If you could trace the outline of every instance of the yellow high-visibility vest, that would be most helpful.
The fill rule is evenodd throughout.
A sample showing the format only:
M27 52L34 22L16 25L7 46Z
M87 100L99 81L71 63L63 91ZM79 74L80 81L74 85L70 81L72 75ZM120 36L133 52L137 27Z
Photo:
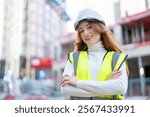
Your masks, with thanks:
M99 71L98 75L96 79L96 81L104 81L108 80L108 79L110 76L113 70L116 70L120 68L122 64L125 60L127 56L126 54L112 51L108 51L105 55L102 62L101 67ZM79 80L91 80L90 75L91 77L90 72L88 56L88 52L86 51L81 51L79 52L73 52L69 54L69 59L72 63L74 66L74 70L75 74ZM99 98L104 99L119 99L123 100L124 98L124 96L120 94L116 94L118 95L102 95L98 96Z

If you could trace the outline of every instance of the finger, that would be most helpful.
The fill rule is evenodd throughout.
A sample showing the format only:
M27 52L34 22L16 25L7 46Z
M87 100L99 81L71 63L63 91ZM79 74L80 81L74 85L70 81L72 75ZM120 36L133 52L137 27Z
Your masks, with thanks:
M111 77L109 78L117 77L122 75L122 72L118 72L116 73L112 73Z
M111 79L115 79L119 78L122 74L123 73L119 73L117 74L112 76Z
M61 84L63 84L65 82L69 80L70 79L65 79L63 80L62 80Z
M69 78L69 76L68 75L64 75L61 79L62 80Z
M69 79L68 77L64 77L61 81L61 85L63 82L70 80Z
M61 86L62 87L66 85L70 84L70 81L66 81L62 83Z
M110 78L114 79L118 78L122 75L121 74L117 75L114 76Z
M119 76L123 73L121 72L119 72L113 75L114 76Z
M113 71L112 74L116 74L121 72L123 71L115 70L117 71Z
M112 75L113 76L117 75L118 74L123 73L120 71L115 71L117 72L113 72Z

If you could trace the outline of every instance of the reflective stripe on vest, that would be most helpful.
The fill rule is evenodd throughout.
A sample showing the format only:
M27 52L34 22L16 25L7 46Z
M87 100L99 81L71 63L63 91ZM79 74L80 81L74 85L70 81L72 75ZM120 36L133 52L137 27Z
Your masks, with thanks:
M104 81L108 80L108 79L110 76L113 70L119 69L122 64L125 60L127 56L127 55L123 53L113 52L115 51L110 51L108 52L107 52L103 59L100 70L96 79L96 81ZM74 72L76 76L77 76L79 80L88 80L92 79L90 77L90 70L88 60L88 52L86 51L82 51L78 52L70 53L69 60L73 63L74 67ZM124 99L124 96L123 96L119 94L117 95L103 95L97 96L101 98L118 99Z
M71 53L69 57L71 62L73 63L74 67L74 73L78 78L80 80L90 80L90 69L86 69L89 68L88 58L88 54L87 51L81 51L80 53L79 51L78 59L74 58L75 53ZM76 60L78 61L75 61Z

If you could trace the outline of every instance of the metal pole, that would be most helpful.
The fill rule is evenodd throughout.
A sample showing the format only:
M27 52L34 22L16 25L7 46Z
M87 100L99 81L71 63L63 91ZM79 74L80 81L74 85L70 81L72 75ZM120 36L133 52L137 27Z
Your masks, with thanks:
M27 6L26 11L27 9L26 14L26 18L27 16L26 21L26 27L27 25L26 30L26 76L27 78L30 77L30 60L31 56L30 53L31 55L30 50L31 52L30 47L30 36L28 32L28 9L29 11L28 6L28 0L26 2L26 8Z
M142 22L141 24L141 30L142 42L146 41L145 40L145 39L144 26Z
M131 34L132 38L131 39L131 43L134 43L135 41L134 28L131 29Z
M128 44L129 42L128 31L126 26L125 28L125 43Z
M138 62L140 75L140 79L141 91L141 95L144 96L145 96L145 92L144 87L145 87L145 83L144 78L145 80L144 75L144 70L142 62L142 59L140 55L138 58Z

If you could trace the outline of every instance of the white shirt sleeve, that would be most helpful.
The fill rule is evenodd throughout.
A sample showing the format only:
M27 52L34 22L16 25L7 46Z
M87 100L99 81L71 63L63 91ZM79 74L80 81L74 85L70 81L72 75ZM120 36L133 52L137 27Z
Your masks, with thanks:
M73 76L71 75L74 73L74 69L72 63L68 60L63 73L62 76L67 75Z
M97 95L92 93L88 91L87 91L84 89L83 89L69 85L67 86L61 87L61 93L64 95L74 96L83 97L92 97ZM66 75L70 75L70 76L74 73L74 69L72 63L68 60L65 68L62 76Z
M111 80L103 81L83 81L79 80L77 83L77 87L83 89L84 89L95 94L100 95L108 95L121 94L125 94L127 92L128 80L128 76L127 76L125 63L123 63L120 69L122 71L122 75L119 78Z
M63 95L67 96L71 96L84 97L94 97L98 95L93 93L92 93L83 89L80 89L80 88L69 85L66 86L62 87L61 86L61 91Z

